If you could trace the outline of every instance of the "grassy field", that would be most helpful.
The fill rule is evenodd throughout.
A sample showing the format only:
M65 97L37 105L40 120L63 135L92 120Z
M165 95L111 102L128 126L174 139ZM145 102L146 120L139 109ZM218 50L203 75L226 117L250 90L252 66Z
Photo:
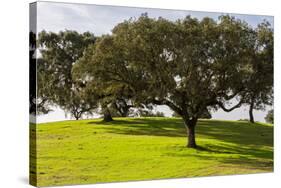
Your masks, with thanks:
M251 124L247 122L237 121L200 120L196 128L198 149L192 149L186 148L186 132L181 119L175 118L116 118L114 122L104 123L99 119L93 120L68 121L39 124L36 129L37 137L37 169L33 169L32 173L36 173L38 179L37 186L73 184L84 184L102 182L111 182L171 178L236 174L256 173L273 171L273 126L266 124ZM34 124L32 128L34 132Z

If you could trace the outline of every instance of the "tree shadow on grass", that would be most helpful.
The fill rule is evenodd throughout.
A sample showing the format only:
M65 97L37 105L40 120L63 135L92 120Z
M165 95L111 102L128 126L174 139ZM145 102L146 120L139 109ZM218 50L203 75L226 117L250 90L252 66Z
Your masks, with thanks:
M207 120L199 120L196 128L197 138L208 138L220 141L219 143L204 143L204 141L198 142L199 145L195 152L189 152L184 145L180 146L178 145L168 146L167 151L164 155L171 157L182 157L183 159L192 156L204 160L212 160L219 161L224 164L243 166L243 164L246 168L257 169L272 171L273 167L273 153L272 149L273 145L273 126L268 126L256 123L252 124L245 122ZM136 118L134 119L118 119L112 122L107 123L101 122L89 122L90 124L105 125L101 127L100 126L94 127L96 128L106 130L106 132L117 134L155 136L178 137L186 137L186 130L181 119L169 118L149 119L151 118Z
M238 122L218 121L212 120L214 121L200 121L198 126L197 129L197 134L202 135L213 138L223 141L230 142L237 144L245 145L268 146L273 146L273 126L268 126L257 123L253 124L246 122Z
M200 146L199 145L196 149L197 153L193 155L196 156L205 156L203 155L207 153L209 154L213 154L217 156L226 154L237 155L246 156L249 158L269 159L273 159L273 153L271 149L269 148L263 148L256 146L252 145L252 146L247 145L249 146L240 145L242 146L236 145L232 145L220 143L218 144L205 144L204 147ZM167 153L168 155L173 156L186 156L190 155L190 153L178 152L170 152L172 153ZM179 150L184 151L178 147L185 147L183 146L174 146L174 148L169 148L172 150L170 151L175 151Z
M100 129L104 129L108 131L107 132L118 134L135 135L141 135L158 136L179 137L186 137L186 130L182 122L182 120L178 119L161 118L161 119L139 118L134 118L136 119L131 119L127 120L117 119L111 122L90 122L87 124L103 125L107 125L109 126L104 126Z
M206 138L211 138L226 142L230 142L236 144L246 145L265 146L273 147L273 126L268 126L256 123L255 124L251 124L247 122L223 121L211 120L199 120L196 127L196 131L197 137ZM105 125L109 125L100 127L108 132L116 134L137 135L157 136L178 137L187 137L186 130L182 120L177 118L157 118L159 119L151 118L137 118L127 119L117 119L112 122L89 122L89 124Z
M181 157L185 159L191 156L196 158L200 160L206 160L211 161L209 160L219 161L219 162L227 165L228 164L241 166L243 168L249 168L251 169L273 171L273 153L271 149L266 149L258 147L244 146L235 146L221 143L218 145L207 144L203 147L199 146L195 152L190 153L185 150L178 148L184 146L177 146L173 148L170 148L169 152L166 153L166 156L173 157ZM177 152L180 150L181 152Z

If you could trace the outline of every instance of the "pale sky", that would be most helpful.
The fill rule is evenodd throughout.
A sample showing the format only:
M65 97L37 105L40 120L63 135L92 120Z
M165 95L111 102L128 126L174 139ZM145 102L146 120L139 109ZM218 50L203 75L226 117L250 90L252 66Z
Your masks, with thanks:
M43 30L57 32L64 30L75 30L81 33L84 32L89 31L93 33L97 36L104 34L110 34L114 26L119 23L132 17L137 18L143 13L148 13L148 16L154 18L162 17L173 21L179 19L186 17L188 15L201 19L204 17L210 17L216 20L220 15L227 14L225 13L204 12L194 11L172 10L144 8L135 8L115 6L85 5L87 4L56 3L54 2L37 2L37 33ZM242 107L228 113L221 110L212 113L213 119L218 119L235 120L248 118L248 107ZM234 14L228 14L245 21L252 26L255 27L264 20L270 21L272 27L274 26L273 17L271 16L250 15ZM54 111L46 115L40 115L37 120L39 122L45 122L65 120L70 118L65 116L64 112L60 109L56 108ZM254 116L257 121L264 122L264 118L268 110L272 107L267 107L265 111L254 111ZM168 117L172 114L171 110L165 106L158 106L156 110L159 111L163 111Z

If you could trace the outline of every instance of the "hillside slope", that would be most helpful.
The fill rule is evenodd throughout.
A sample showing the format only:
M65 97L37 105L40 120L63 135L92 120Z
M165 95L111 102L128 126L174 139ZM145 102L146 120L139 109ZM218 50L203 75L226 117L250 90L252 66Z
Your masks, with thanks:
M38 124L36 129L37 137L37 166L38 186L53 185L76 184L84 184L100 182L109 182L139 180L202 176L267 172L273 172L273 126L266 124L251 124L241 121L232 121L200 120L196 128L198 149L194 149L186 148L186 132L181 119L175 118L116 118L114 122L104 123L100 119L90 120L68 121ZM33 124L32 129L36 128Z

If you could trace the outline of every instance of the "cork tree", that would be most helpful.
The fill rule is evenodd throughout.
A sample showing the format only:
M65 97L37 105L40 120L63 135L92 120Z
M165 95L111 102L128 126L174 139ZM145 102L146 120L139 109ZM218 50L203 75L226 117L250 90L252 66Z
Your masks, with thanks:
M264 22L260 23L256 29L254 33L255 35L254 39L255 45L252 49L252 53L251 62L249 68L250 72L247 79L247 94L245 98L245 104L249 106L249 119L251 123L254 123L254 117L253 110L264 110L266 107L266 105L273 105L273 30L271 26L268 22L264 21Z
M104 90L111 91L114 95L115 88L122 87L127 87L130 92L133 101L138 104L166 105L177 114L181 116L187 131L187 147L196 148L195 130L198 119L206 110L216 110L220 108L228 112L240 107L244 102L246 77L249 73L248 65L250 64L250 51L254 46L252 40L255 32L248 24L232 17L228 16L223 16L217 21L207 17L201 20L196 19L188 16L184 19L175 21L171 21L161 18L155 19L149 18L147 14L144 14L137 19L130 19L119 24L113 28L111 35L104 35L94 44L85 56L87 59L87 71L82 71L81 79L89 79L95 82L103 83ZM234 98L238 102L231 104Z
M38 47L40 51L40 57L37 61L37 69L38 101L44 101L51 106L58 106L77 120L80 119L83 114L92 113L97 107L97 101L94 93L90 93L85 89L86 83L78 82L73 79L72 72L73 65L82 57L85 50L89 45L94 43L96 39L92 33L86 32L81 34L75 31L65 30L58 33L42 31L38 36Z

